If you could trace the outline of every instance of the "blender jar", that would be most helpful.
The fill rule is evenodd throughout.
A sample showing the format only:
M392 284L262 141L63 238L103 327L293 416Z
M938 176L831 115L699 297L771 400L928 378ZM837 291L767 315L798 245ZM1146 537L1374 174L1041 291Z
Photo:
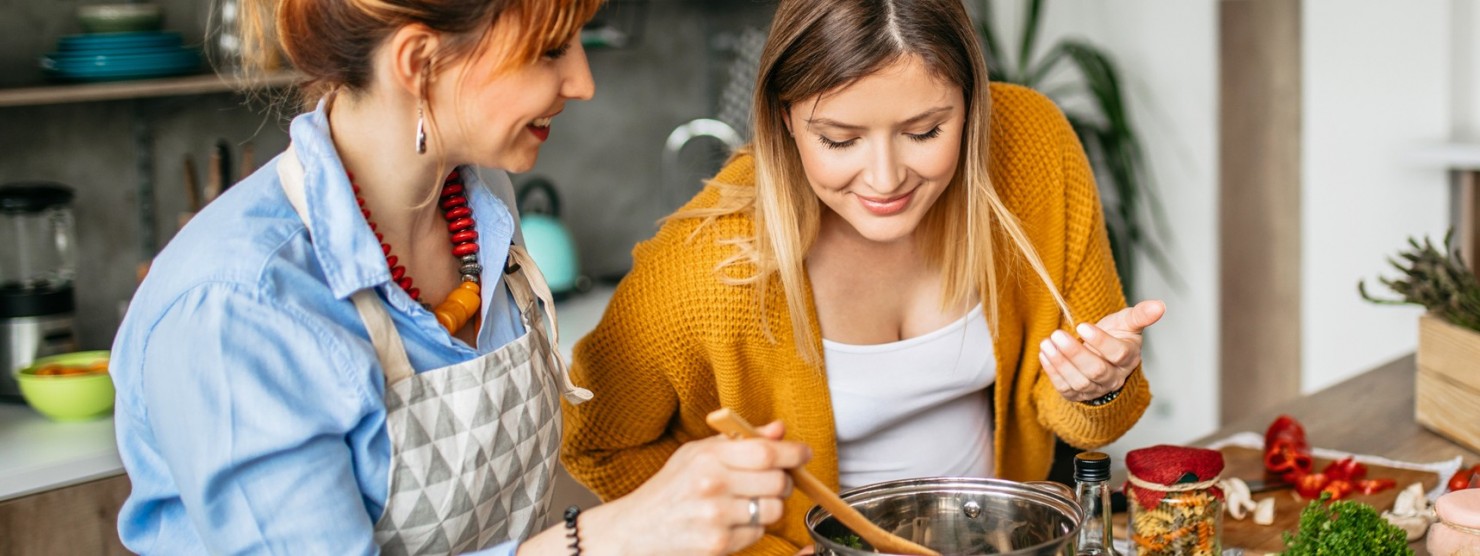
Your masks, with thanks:
M73 217L70 206L73 196L71 189L59 184L44 182L24 182L0 186L0 399L19 399L19 391L12 374L41 357L78 350L73 314L75 303L72 284L78 259Z
M41 182L8 184L0 188L0 288L8 290L56 290L70 285L74 276L77 258L73 216L69 205L74 195L70 189L58 184Z

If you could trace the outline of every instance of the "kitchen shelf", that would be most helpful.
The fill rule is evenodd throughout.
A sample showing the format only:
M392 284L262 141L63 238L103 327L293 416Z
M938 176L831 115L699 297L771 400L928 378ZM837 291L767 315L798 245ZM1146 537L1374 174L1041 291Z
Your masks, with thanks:
M233 92L243 87L243 82L222 77L212 73L178 77L79 84L63 84L16 88L0 88L0 107L33 106L111 100ZM295 71L279 71L267 75L253 85L264 87L281 87L293 84L301 77Z

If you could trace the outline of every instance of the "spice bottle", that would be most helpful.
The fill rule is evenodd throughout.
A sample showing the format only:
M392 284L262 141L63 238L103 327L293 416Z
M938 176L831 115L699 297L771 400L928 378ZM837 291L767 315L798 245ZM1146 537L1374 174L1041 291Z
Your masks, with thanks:
M1449 492L1439 497L1433 508L1440 521L1429 528L1426 546L1432 556L1459 556L1471 554L1480 554L1480 489L1471 488Z
M1216 450L1168 445L1160 445L1128 452L1126 462L1129 477L1125 487L1129 510L1131 555L1136 556L1217 556L1221 554L1221 537L1223 494L1215 485L1224 466L1222 454Z
M1112 546L1112 534L1109 477L1110 479L1110 458L1106 454L1099 452L1084 452L1077 455L1074 461L1074 476L1076 484L1076 499L1083 512L1084 517L1076 545L1076 556L1116 556Z

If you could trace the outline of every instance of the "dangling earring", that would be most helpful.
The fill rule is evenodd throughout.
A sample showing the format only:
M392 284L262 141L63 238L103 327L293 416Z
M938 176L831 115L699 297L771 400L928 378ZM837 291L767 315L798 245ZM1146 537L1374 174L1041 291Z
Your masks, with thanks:
M415 150L417 154L425 154L427 149L424 112L422 107L419 103L418 108L418 119L416 129L416 133Z

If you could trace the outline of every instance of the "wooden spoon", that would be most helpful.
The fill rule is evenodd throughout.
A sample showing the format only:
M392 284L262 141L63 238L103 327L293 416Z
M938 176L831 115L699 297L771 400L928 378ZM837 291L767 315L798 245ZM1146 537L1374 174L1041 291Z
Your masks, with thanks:
M940 556L938 552L897 536L875 525L804 468L787 469L796 487L829 512L843 524L881 553L929 556ZM735 438L757 438L761 435L740 416L728 408L721 408L707 415L706 421L711 428Z

